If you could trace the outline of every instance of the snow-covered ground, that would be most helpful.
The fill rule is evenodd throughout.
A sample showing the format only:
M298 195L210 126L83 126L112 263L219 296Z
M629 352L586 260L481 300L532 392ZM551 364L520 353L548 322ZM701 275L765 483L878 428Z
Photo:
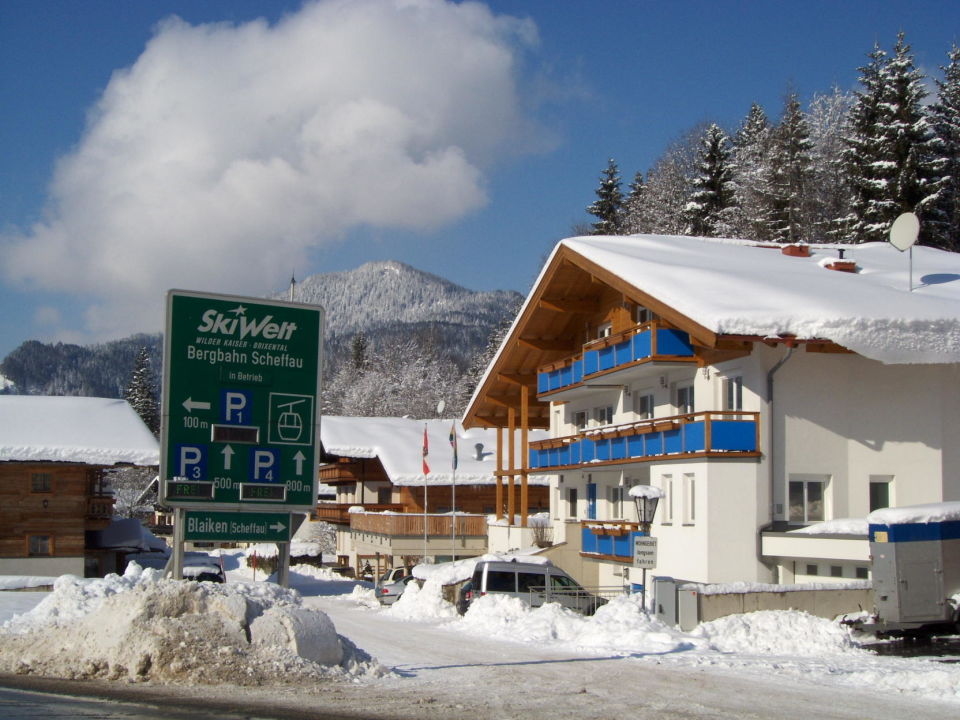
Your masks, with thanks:
M420 588L415 584L390 608L380 607L369 584L343 579L327 570L298 565L291 571L292 592L252 579L252 571L231 556L226 586L161 581L149 570L103 580L59 579L54 592L0 592L0 670L9 672L58 674L64 677L107 677L167 686L171 693L195 691L205 683L229 683L230 691L253 702L355 712L370 717L572 718L627 717L707 717L850 718L907 716L913 720L960 716L960 666L927 660L879 657L867 651L839 624L796 612L759 612L707 622L688 634L665 626L641 612L636 596L616 599L588 619L552 604L532 611L513 598L480 597L462 618L440 596L437 572ZM231 633L230 616L280 618L255 634L253 646ZM295 621L308 630L298 656L283 639L271 646L267 641ZM343 639L340 659L325 656L337 642L324 634L321 610ZM176 625L164 612L174 606L191 616L190 625ZM142 670L150 653L163 668Z

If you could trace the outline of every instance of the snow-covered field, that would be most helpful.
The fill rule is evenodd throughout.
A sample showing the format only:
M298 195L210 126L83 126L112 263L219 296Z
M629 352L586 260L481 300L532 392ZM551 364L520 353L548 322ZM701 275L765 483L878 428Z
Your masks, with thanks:
M291 572L292 591L252 579L252 572L232 557L227 585L164 582L150 569L100 580L58 579L54 592L0 592L0 672L116 681L188 694L215 684L253 702L351 712L368 717L574 718L611 717L884 717L939 718L960 716L960 666L921 659L879 657L863 649L846 627L798 612L759 612L707 622L687 634L643 614L635 596L616 599L588 619L551 604L533 611L512 598L484 596L462 618L440 597L439 573L419 588L414 583L392 608L381 608L369 584L346 580L325 570L299 565Z

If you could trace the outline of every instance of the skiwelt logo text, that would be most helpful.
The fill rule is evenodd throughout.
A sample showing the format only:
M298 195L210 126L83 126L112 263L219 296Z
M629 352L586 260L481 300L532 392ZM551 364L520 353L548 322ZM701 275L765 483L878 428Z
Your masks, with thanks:
M296 323L285 321L281 323L273 322L273 315L267 315L261 319L249 318L242 314L246 308L240 307L227 312L234 313L236 317L230 317L214 309L206 310L202 316L202 323L196 328L199 332L238 337L242 339L249 337L276 340L289 340L297 327Z

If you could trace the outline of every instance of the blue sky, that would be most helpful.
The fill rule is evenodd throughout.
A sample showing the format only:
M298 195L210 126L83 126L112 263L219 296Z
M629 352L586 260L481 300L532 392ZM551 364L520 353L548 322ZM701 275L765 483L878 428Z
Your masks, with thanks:
M855 87L858 70L875 42L890 50L902 28L921 68L935 75L953 43L960 43L960 2L491 2L480 8L423 0L414 14L391 1L306 3L271 0L4 0L0 8L0 359L27 339L87 343L162 328L164 290L174 287L258 296L283 287L289 276L350 269L372 260L397 259L472 289L528 289L549 249L581 222L608 157L616 158L625 180L651 165L669 142L697 123L711 120L733 130L755 101L776 118L788 87L807 100L815 93Z

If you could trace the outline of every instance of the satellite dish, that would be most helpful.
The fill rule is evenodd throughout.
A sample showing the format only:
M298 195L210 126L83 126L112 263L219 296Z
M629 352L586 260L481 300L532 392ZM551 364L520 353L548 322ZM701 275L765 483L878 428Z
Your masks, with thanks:
M437 405L436 411L438 417L442 417L445 407L445 400L441 399Z
M919 221L916 215L910 211L902 214L895 220L890 229L889 234L889 240L892 245L901 252L905 252L913 246L917 239L919 231Z

